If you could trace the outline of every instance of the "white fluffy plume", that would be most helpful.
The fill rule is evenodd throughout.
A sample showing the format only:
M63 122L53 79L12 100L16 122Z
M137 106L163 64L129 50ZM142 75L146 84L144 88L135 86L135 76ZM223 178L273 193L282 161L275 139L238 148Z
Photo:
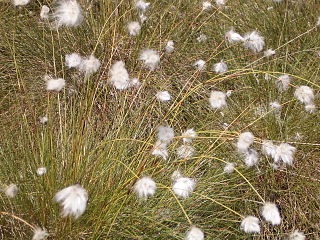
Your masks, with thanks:
M257 217L251 216L246 216L242 221L240 227L244 232L249 233L260 233L260 228L259 219Z
M171 100L171 96L168 91L160 91L156 93L156 98L161 101L164 102L169 101Z
M167 41L167 43L165 49L166 53L172 53L174 50L174 42L171 40Z
M202 71L200 70L205 70L206 68L206 62L204 60L200 59L201 60L197 60L193 65L197 70Z
M226 38L228 42L233 43L237 42L244 41L244 38L238 33L231 29L230 31L226 32L225 37Z
M143 61L145 67L152 71L153 71L159 66L160 62L160 57L158 53L154 50L150 49L145 49L141 51L139 58L139 60Z
M46 86L46 90L49 91L54 91L58 92L62 90L65 86L65 80L63 78L59 78L55 79L50 77L51 76L45 76Z
M217 109L221 108L227 105L226 98L226 94L224 92L220 91L212 91L209 100L209 102L212 108Z
M259 156L256 150L252 149L248 149L248 150L245 154L245 158L244 160L247 167L251 167L257 164L259 159Z
M243 153L247 152L249 148L254 141L254 135L250 132L245 132L240 134L237 143L237 147L239 152Z
M259 32L255 31L251 31L253 32L246 33L244 37L244 46L249 49L253 51L255 53L259 52L263 50L265 44L264 37L261 36Z
M281 222L281 217L277 206L276 205L276 204L270 202L266 202L263 206L261 210L261 213L263 217L266 221L271 223L273 225L279 225Z
M215 0L216 4L220 7L222 7L226 4L226 0Z
M72 216L76 219L80 217L85 211L87 204L88 198L88 194L86 190L78 184L76 184L63 189L57 193L56 194L54 198L56 202L58 202L62 208L62 210L61 214L63 217Z
M235 164L236 163L226 163L226 164L223 170L224 170L224 172L229 174L234 172Z
M304 233L300 231L296 230L290 234L288 240L305 240L306 238Z
M173 140L174 136L174 132L173 128L172 128L168 126L159 126L157 130L158 131L157 135L158 139L159 140L165 143L169 143Z
M157 156L162 157L165 161L168 157L169 155L167 148L167 143L165 142L161 142L163 141L158 140L155 145L153 149L151 154Z
M265 57L269 57L275 54L276 53L273 49L269 49L265 51L264 50L264 55Z
M298 87L297 87L294 93L294 96L301 102L305 104L312 104L314 99L314 96L313 89L307 86L300 86Z
M89 57L83 58L78 68L79 68L79 71L83 72L87 75L93 74L93 73L97 72L101 65L100 60L95 57L96 56L91 55Z
M9 185L4 187L3 190L3 191L8 198L14 198L17 194L19 190L19 189L16 184L11 184Z
M125 63L122 61L116 61L111 67L109 73L109 80L110 82L116 89L121 90L128 89L126 88L130 87L130 81L129 74L125 67Z
M193 138L196 138L197 136L197 134L194 129L187 129L186 131L182 133L183 138L183 142L185 143L189 143L192 142Z
M133 189L139 198L146 199L150 196L152 196L155 194L156 190L156 183L149 177L142 177L135 183Z
M53 16L55 19L55 23L57 27L63 26L74 27L78 26L82 22L83 18L81 6L79 4L76 0L62 0L58 2L58 5L53 14Z
M287 90L289 87L291 81L291 77L289 75L285 74L284 75L280 75L276 80L276 84L279 90L282 91Z
M49 17L50 8L46 5L43 5L41 8L40 14L40 18L44 20L44 19L48 19Z
M282 143L278 146L277 146L274 158L274 162L277 163L283 162L284 164L291 165L293 164L294 154L296 150L296 148L287 143Z
M262 143L262 153L273 158L275 157L277 146L274 145L272 141L268 140L264 140Z
M204 238L204 234L201 229L198 228L194 226L193 225L189 231L188 231L186 235L185 240L203 240Z
M36 171L38 176L42 176L46 174L47 172L47 171L46 167L41 167L36 170L38 171Z
M193 156L195 150L194 147L190 146L191 145L183 144L185 145L181 145L177 150L177 154L178 158L182 159L187 158L189 158Z
M172 188L175 194L180 197L183 198L188 198L194 190L196 185L196 183L193 179L186 177L180 177L175 180Z
M73 53L65 55L65 63L68 68L77 68L80 64L82 60L82 57L77 53Z
M133 22L129 22L127 26L129 34L133 36L137 36L140 32L141 28L140 23L136 21L131 21Z
M218 63L214 64L213 69L216 73L223 73L227 71L228 71L228 67L226 63L222 60Z
M47 229L42 229L39 227L38 227L34 229L33 236L32 240L41 240L46 239L49 235L47 231L45 230Z
M204 11L212 9L212 5L210 1L204 1L202 4L202 10Z
M144 0L137 0L135 3L135 7L139 10L143 12L144 12L149 8L150 4L149 2L145 2Z
M22 6L26 5L31 1L29 0L12 0L12 3L16 6Z
M201 36L197 37L197 41L200 43L207 41L207 36L205 34L201 34L199 35Z

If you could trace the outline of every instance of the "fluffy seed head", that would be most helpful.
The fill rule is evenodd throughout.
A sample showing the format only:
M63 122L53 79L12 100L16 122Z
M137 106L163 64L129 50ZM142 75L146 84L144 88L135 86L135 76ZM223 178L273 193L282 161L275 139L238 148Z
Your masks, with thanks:
M210 104L213 109L218 109L223 107L227 105L226 98L226 94L224 92L218 91L212 91L210 96L209 101Z
M244 41L244 38L238 33L231 29L230 31L226 32L225 37L228 42L233 43L237 42Z
M149 8L150 4L149 2L145 2L144 0L137 0L135 4L135 7L139 10L143 12L144 12Z
M187 232L185 239L186 240L203 240L204 238L204 234L201 229L198 228L194 226Z
M184 145L186 144L182 145L177 149L177 154L178 158L182 159L187 158L193 157L192 156L195 150L192 146L188 145Z
M172 128L168 126L161 126L157 128L158 132L157 134L158 140L159 140L165 143L169 143L173 140L174 136L174 132L173 128Z
M270 202L266 202L262 208L261 213L263 217L266 221L271 223L273 225L278 225L281 223L281 219L279 211L277 206L276 205L276 204Z
M198 70L201 71L201 70L205 70L206 68L206 62L203 60L201 59L197 61L192 65Z
M142 51L141 51L140 55L139 60L143 61L145 67L152 71L154 71L159 66L160 62L160 57L158 53L154 50L150 49L146 49Z
M83 20L83 17L81 7L77 1L75 0L61 0L63 1L59 1L58 5L53 15L54 16L57 27L63 26L74 27L80 25Z
M167 147L167 143L163 142L158 140L155 145L152 151L152 155L158 156L163 158L165 160L167 159L169 155L168 152Z
M131 21L133 22L129 22L127 26L129 34L133 36L137 36L140 32L141 28L140 23L136 21Z
M223 170L224 170L224 172L229 174L234 172L235 164L236 163L226 163L226 164Z
M174 50L174 42L171 40L169 40L166 45L165 49L166 53L172 53Z
M138 180L135 184L133 188L134 192L136 193L139 198L146 199L150 196L152 196L155 194L156 190L156 183L149 177L142 177L142 178Z
M284 91L288 89L291 81L291 77L289 75L285 74L284 75L280 75L276 80L276 84L278 88L280 91Z
M313 103L314 97L313 89L307 86L300 86L298 87L297 87L294 93L294 96L301 102L305 104L308 104Z
M44 117L39 117L39 120L41 124L46 124L48 121L48 117L46 116L42 116Z
M130 85L130 80L129 75L125 67L125 63L122 61L116 61L111 67L109 73L109 81L116 89L121 90L127 89Z
M38 171L36 171L38 176L42 176L46 174L47 170L46 167L41 167L36 170Z
M284 164L291 165L293 164L294 154L296 150L296 148L287 143L281 143L278 147L277 145L276 152L274 158L274 162L277 163L283 162Z
M71 53L73 54L69 54L65 55L65 63L68 68L75 68L79 66L82 60L82 57L77 53Z
M10 198L14 198L17 194L19 190L16 184L10 184L10 185L5 187L3 190L6 196Z
M212 9L212 5L211 2L207 1L204 1L202 4L202 10L204 11Z
M193 138L196 138L197 136L197 134L194 129L187 129L186 131L182 133L183 138L183 142L185 143L189 143L192 142Z
M223 73L227 71L228 71L228 67L226 63L222 60L218 63L214 64L213 69L216 73Z
M255 53L260 52L263 50L265 44L264 37L263 37L256 31L251 31L253 32L246 33L244 37L244 46L249 49Z
M88 194L86 190L78 184L74 185L72 185L57 192L54 198L54 200L58 203L59 203L62 208L62 212L61 213L62 217L72 216L75 219L79 218L85 211L87 204L88 198Z
M265 51L264 50L264 55L265 57L269 57L275 54L276 53L273 49L269 49Z
M12 0L12 3L16 6L22 6L26 5L31 1L29 0Z
M48 19L49 17L50 8L46 5L43 5L40 12L40 18L43 19Z
M157 91L156 97L157 99L163 102L169 101L171 100L171 96L168 91L159 91L158 93Z
M260 233L260 229L259 220L257 217L251 216L246 216L242 221L240 226L241 230L242 230L246 233Z
M201 34L198 38L197 36L197 41L200 43L205 42L207 40L207 36L205 34Z
M34 229L33 236L32 240L41 240L46 239L49 235L47 231L45 230L47 229L42 229L38 227Z
M97 72L100 67L101 64L99 59L92 55L89 56L85 58L83 58L79 66L79 71L83 72L87 75L93 74L93 73Z
M253 149L248 149L248 150L245 154L245 160L244 160L247 167L251 167L257 164L259 159L257 158L259 157L257 151Z
M289 235L289 239L287 240L305 240L306 238L304 233L297 230L296 230Z
M237 144L238 151L243 153L247 152L250 146L254 141L254 135L250 132L245 132L240 134L238 139Z
M222 7L226 4L226 0L216 0L216 4L220 7Z
M305 105L305 110L309 113L314 113L316 110L316 106L312 103L308 104Z
M262 153L273 158L275 157L277 146L274 145L272 141L268 140L264 140L262 143Z
M270 102L269 106L271 107L269 108L276 110L280 110L281 108L282 107L280 103L276 101L272 102Z
M173 190L176 195L182 198L188 198L194 190L196 185L196 183L193 179L186 177L181 177L177 179L176 179L173 185Z
M46 83L46 90L49 91L54 91L58 92L62 90L65 86L65 80L61 78L54 79L48 76L45 77Z

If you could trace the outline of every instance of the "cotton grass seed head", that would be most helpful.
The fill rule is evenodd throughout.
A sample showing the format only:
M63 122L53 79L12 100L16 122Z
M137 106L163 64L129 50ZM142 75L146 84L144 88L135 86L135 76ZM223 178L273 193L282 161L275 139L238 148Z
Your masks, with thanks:
M291 165L293 164L294 156L294 154L296 150L296 148L291 145L287 143L281 143L278 147L277 145L276 152L274 158L274 162L277 163L283 162L284 164Z
M41 124L47 124L48 120L48 117L46 116L42 116L44 117L39 117L39 120Z
M197 60L193 65L197 70L201 71L206 69L206 62L204 60L200 59L201 60Z
M185 240L204 240L204 234L202 230L194 226L192 226L188 232L186 234Z
M12 3L16 6L23 6L27 5L30 1L31 0L12 0Z
M14 198L17 194L19 190L19 189L16 184L11 184L9 185L4 187L3 191L8 198Z
M173 128L172 128L168 126L159 126L157 130L158 131L157 135L158 139L159 140L165 143L169 143L173 140L174 136L174 132Z
M230 31L226 32L225 36L226 40L230 43L234 43L242 41L244 41L244 38L238 33L231 29L232 30L228 30Z
M273 158L275 157L277 146L273 144L273 142L269 140L264 140L262 143L262 153Z
M260 228L259 219L256 217L252 216L248 216L244 218L241 223L240 228L242 230L246 233L260 233Z
M202 9L203 11L207 11L212 9L212 5L210 1L204 1L202 4Z
M76 0L62 0L58 2L58 5L53 14L53 16L55 19L55 23L58 27L62 26L73 27L80 25L83 20L82 10L80 5L79 4Z
M116 89L121 90L128 89L126 88L130 87L130 81L129 74L125 67L125 63L122 61L116 61L111 67L109 73L109 81Z
M36 170L38 171L36 171L38 176L42 176L46 174L47 172L47 171L46 167L41 167Z
M181 177L175 180L172 188L175 194L180 197L183 198L187 198L191 195L195 188L196 184L196 183L193 179L186 177Z
M301 102L305 104L309 104L313 103L314 97L313 89L307 86L300 86L298 87L297 87L294 93L294 96Z
M244 46L249 49L253 52L255 53L260 52L263 50L265 44L264 37L261 36L259 32L255 31L251 31L253 32L246 33L244 37Z
M174 42L171 40L169 40L166 45L165 49L166 53L170 54L171 53L174 51Z
M248 149L248 150L245 154L245 158L244 160L247 167L251 167L255 165L257 165L257 164L259 160L259 156L256 150L252 149Z
M142 177L135 183L133 189L137 196L142 199L146 199L149 197L154 195L156 191L156 183L149 177Z
M159 101L164 102L169 101L171 100L171 96L168 91L160 91L156 93L156 97Z
M183 142L186 143L191 143L193 139L197 137L198 136L194 129L187 129L186 131L182 133L183 138Z
M224 92L220 91L212 91L210 95L209 101L210 105L213 109L219 109L227 105L226 98L226 94Z
M46 5L43 5L41 8L40 14L40 18L43 20L48 19L49 17L50 8Z
M49 235L46 229L42 229L39 227L38 227L34 229L33 236L32 240L42 240L46 239Z
M235 164L236 163L226 163L226 164L223 170L225 171L223 172L230 174L234 172Z
M246 153L251 145L254 141L254 135L250 132L245 132L240 134L237 143L237 147L239 152L242 153Z
M150 49L145 49L141 51L139 58L140 61L143 61L144 67L145 67L150 70L153 71L159 66L160 62L160 57L158 53L154 50Z
M201 34L199 35L201 36L197 37L197 41L200 43L202 43L206 41L207 41L207 36L205 34Z
M101 64L100 60L95 57L96 56L91 55L90 56L83 58L78 68L80 72L82 72L86 74L86 75L90 75L98 71L99 67L100 69Z
M58 203L59 203L62 208L62 212L61 213L62 217L65 217L70 216L75 218L73 219L76 219L80 217L85 211L87 204L88 198L88 194L86 190L78 184L74 185L72 185L57 192L54 198L54 200Z
M49 91L54 91L59 92L65 87L65 83L66 84L64 79L62 78L55 78L57 79L52 78L49 76L45 76L46 84L46 90Z
M276 84L279 90L282 91L288 90L289 86L290 86L291 78L289 75L285 74L284 75L280 75L276 80Z
M218 63L214 64L213 69L216 73L221 74L219 73L223 73L227 71L228 71L228 67L226 63L222 60Z
M81 64L82 58L78 53L73 53L65 55L65 65L69 68L76 68Z
M177 154L178 158L182 159L187 158L189 158L193 156L195 150L194 147L193 147L189 145L183 144L185 145L181 145L177 150Z
M273 225L279 225L281 222L281 217L277 206L276 205L276 204L270 202L266 202L263 206L261 210L261 213L265 221L269 222Z
M290 234L288 238L288 240L305 240L306 238L304 233L298 230L296 230Z
M141 11L144 12L149 8L150 4L149 2L145 2L144 0L137 0L135 3L135 8L136 8Z
M151 154L155 156L157 156L162 157L165 161L168 158L169 154L167 148L167 143L163 142L159 140L158 140L155 145L153 149Z
M275 55L276 52L272 49L267 49L269 50L264 51L264 56L266 57L270 57L274 55Z
M127 26L128 31L131 36L137 36L140 32L141 28L140 23L136 21L131 21L133 22L129 22Z

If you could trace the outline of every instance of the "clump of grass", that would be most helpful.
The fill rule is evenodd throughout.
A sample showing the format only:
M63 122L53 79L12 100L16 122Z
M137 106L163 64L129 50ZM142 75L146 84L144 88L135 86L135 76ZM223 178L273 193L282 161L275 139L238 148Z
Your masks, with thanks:
M127 23L140 19L133 3L126 1L80 1L85 21L78 27L53 30L39 17L41 6L46 3L51 9L55 4L50 1L33 1L25 7L15 7L9 2L0 2L0 40L1 118L0 185L18 184L19 192L13 200L1 195L0 217L1 233L4 239L29 239L37 226L47 229L51 239L182 239L193 224L205 233L206 239L247 239L251 237L240 230L240 222L244 216L253 215L260 217L260 209L265 201L276 202L281 209L282 223L274 227L262 221L262 232L251 236L256 239L282 239L295 229L302 230L311 239L319 238L318 210L319 180L317 159L319 155L318 113L308 114L301 103L294 98L295 86L306 85L313 88L316 96L314 103L318 107L319 79L319 29L315 27L317 19L317 1L301 1L276 3L262 0L243 2L239 0L228 1L226 9L214 7L209 11L202 12L202 2L190 1L152 1L139 35L132 37L127 33ZM250 130L256 138L252 146L260 152L262 140L270 139L277 144L288 142L297 148L293 166L276 170L270 167L272 159L261 155L258 167L246 168L235 144L240 133ZM52 199L61 188L80 183L88 192L89 199L86 211L77 221L61 217L59 207ZM268 57L250 52L239 43L229 44L223 35L233 27L240 35L257 29L265 39L266 49L271 48L277 52L274 56ZM120 91L108 83L110 66L117 61L124 61L130 76L138 78L142 85ZM65 55L75 52L85 57L93 54L102 62L97 74L86 75L65 67ZM168 145L169 156L166 161L151 154L156 140L156 129L162 125L173 127L175 134L173 142ZM172 190L171 174L177 170L196 181L196 188L188 198L182 199L176 196ZM144 176L152 176L158 187L156 193L146 201L140 201L132 191L135 181ZM195 129L198 135L190 144L196 149L193 157L178 159L176 149L182 144L183 132L189 128ZM160 66L154 72L144 68L139 60L140 51L149 48L160 54ZM66 79L66 87L60 93L46 92L43 75ZM209 99L212 90L233 93L226 99L227 106L217 110L210 108ZM292 78L288 91L280 92L274 80L286 73ZM171 101L159 102L155 96L158 91L170 91ZM218 74L211 67L222 60L228 65L228 71ZM202 58L207 65L207 71L198 71L192 64ZM227 162L236 162L235 171L229 175L222 171ZM173 40L175 49L169 54L164 52L168 40ZM270 110L269 103L277 100L281 105L281 111ZM47 167L47 173L40 177L35 171L42 166ZM47 124L41 124L38 118L45 115L49 118ZM200 43L195 39L205 33L207 41Z

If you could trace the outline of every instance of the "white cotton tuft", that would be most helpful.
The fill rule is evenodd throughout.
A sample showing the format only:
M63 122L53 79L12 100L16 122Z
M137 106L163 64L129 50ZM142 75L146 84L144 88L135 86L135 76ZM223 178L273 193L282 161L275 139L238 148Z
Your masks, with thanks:
M176 195L182 198L188 198L194 190L196 185L196 183L193 179L186 177L181 177L177 179L176 179L173 185L173 190Z
M39 120L41 124L46 124L48 121L48 117L46 116L42 116L44 117L39 117Z
M133 78L131 79L130 80L130 86L132 87L137 86L135 87L140 86L141 83L140 82L138 78Z
M126 88L130 87L130 80L128 72L125 67L125 63L122 61L116 61L111 67L109 73L109 80L110 82L116 89L121 90L128 89Z
M226 1L227 0L216 0L216 3L219 7L223 7L225 5Z
M55 17L55 22L57 26L58 27L62 26L75 27L79 25L80 25L83 20L83 17L81 7L77 1L75 0L61 0L63 1L59 1L58 5L53 14L54 19Z
M193 147L189 145L181 145L177 150L177 154L178 158L183 159L185 158L189 158L193 156L195 150L194 147Z
M46 84L46 90L49 91L54 91L58 92L62 90L65 86L65 80L61 78L54 79L48 76L45 76Z
M273 158L275 157L277 146L274 145L272 141L268 140L264 140L262 143L262 153Z
M31 1L29 0L13 0L12 3L16 6L22 6L26 5Z
M46 167L41 167L36 170L38 171L36 171L38 176L42 176L46 174L47 172L47 171Z
M187 232L185 239L186 240L204 240L204 234L201 229L198 228L194 226Z
M166 45L165 49L166 53L172 53L174 50L174 42L171 40L169 40Z
M76 68L81 64L82 58L78 53L71 53L73 54L69 54L65 55L65 65L69 68Z
M247 152L251 144L253 144L254 140L254 135L250 132L245 132L240 134L237 143L237 147L239 152L243 153Z
M41 8L40 14L40 18L43 19L48 19L49 17L50 8L46 5L43 5Z
M305 240L306 238L304 233L297 230L296 230L290 234L288 240Z
M91 55L89 57L83 58L79 66L79 71L83 72L87 75L93 74L93 73L97 72L101 65L100 60L95 57L96 56Z
M274 51L276 50L271 49L267 49L269 50L264 51L264 56L267 57L273 56L276 52Z
M141 13L140 15L139 13L139 18L142 25L148 18L143 14L145 13Z
M200 70L205 70L206 68L206 62L204 60L200 59L201 60L198 60L193 64L194 68L195 66L197 70L202 71Z
M244 160L247 167L251 167L257 164L259 159L259 156L256 150L252 149L248 149L248 150L245 154L245 158Z
M187 129L186 131L182 133L183 138L183 142L185 143L189 143L192 142L193 138L196 138L197 136L197 134L194 129Z
M291 77L289 75L285 74L284 75L280 75L276 80L276 84L278 88L280 91L284 91L288 89L291 81Z
M143 12L144 12L149 8L150 4L149 2L145 2L144 0L138 0L137 2L136 0L135 6L137 9Z
M316 110L316 106L312 103L305 105L305 110L309 113L314 113Z
M269 108L276 110L280 110L282 107L280 103L276 101L272 102L270 102L269 106L271 107Z
M316 26L320 26L320 16L319 16L317 21Z
M308 104L313 103L314 97L313 89L307 86L300 86L298 87L297 87L294 93L294 96L301 102L305 104Z
M225 37L226 38L228 42L233 43L237 42L244 41L244 38L238 33L233 30L229 30L231 31L226 32Z
M213 69L216 73L223 73L227 71L228 71L228 67L226 63L222 60L218 63L214 64Z
M154 50L150 49L146 49L142 51L141 51L140 55L139 60L143 61L145 67L152 71L153 71L157 68L158 68L160 61L160 57L158 53Z
M38 227L34 229L33 236L32 240L41 240L46 239L49 235L46 229L42 229L39 227Z
M202 9L203 11L210 10L212 9L212 5L211 2L207 1L204 1L202 4Z
M152 196L155 194L156 190L156 183L149 177L143 177L137 181L134 185L133 189L137 196L142 199L146 199L150 196Z
M257 217L251 216L246 216L242 221L240 226L241 230L242 230L246 233L260 233L260 229L259 220Z
M80 217L85 211L87 204L88 198L88 194L86 190L78 184L74 185L72 185L57 192L54 198L54 200L58 203L59 203L62 208L62 212L61 213L62 217L73 216L75 220L76 219Z
M296 148L287 143L281 143L280 145L276 147L276 152L274 158L274 162L277 163L283 162L284 164L291 165L293 164L294 154L296 150Z
M205 42L207 40L207 36L205 34L201 34L198 38L197 36L197 41L200 43Z
M152 154L153 155L161 157L165 160L167 159L169 155L168 152L167 147L167 143L163 142L158 140L155 145L153 149Z
M159 126L157 130L158 131L157 135L158 139L159 140L165 143L169 143L173 140L174 136L174 132L173 128L172 128L168 126Z
M171 100L171 96L168 91L159 91L158 93L157 91L156 97L157 99L163 102L169 101Z
M212 91L209 100L209 102L212 108L217 109L221 108L227 105L226 98L226 94L224 92L220 91Z
M136 21L131 21L133 22L129 22L127 26L129 34L133 36L137 36L140 32L141 28L140 23Z
M249 49L253 51L254 53L261 52L263 49L265 44L264 37L263 37L256 31L251 31L253 32L246 33L244 37L244 46Z
M236 163L226 163L226 164L223 170L224 170L224 172L229 174L234 172L235 164Z
M270 202L266 202L262 208L261 211L261 213L263 217L266 221L271 223L273 225L279 225L281 222L281 217L277 206L276 205L276 204Z
M10 184L10 185L5 187L3 190L6 196L10 198L14 198L17 194L19 190L16 184Z
M182 176L179 170L175 170L171 176L171 179L174 181L179 178L182 177Z

